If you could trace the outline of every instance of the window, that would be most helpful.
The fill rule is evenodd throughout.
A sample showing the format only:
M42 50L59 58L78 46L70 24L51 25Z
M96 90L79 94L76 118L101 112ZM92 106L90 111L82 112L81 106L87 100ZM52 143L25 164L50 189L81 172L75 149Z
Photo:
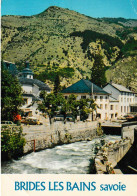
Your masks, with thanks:
M29 99L25 98L23 99L25 104L28 104L28 100Z
M115 117L117 117L117 115L119 114L115 113Z
M121 97L121 102L123 102L123 97Z
M112 105L110 105L110 110L113 110L114 108L114 106Z
M123 111L123 106L121 106L121 114Z
M65 96L66 101L68 98L68 96Z
M124 106L124 111L126 114L126 106Z
M103 109L103 104L100 104L100 109Z
M107 95L105 98L105 99L107 103L108 98Z
M97 118L101 119L101 114L99 113L97 113Z
M100 101L103 101L103 96L100 96Z
M81 96L81 99L86 99L86 96Z
M127 98L127 102L129 102L129 98Z
M94 96L95 101L97 101L97 96Z
M114 117L114 114L111 114L111 119L115 118Z
M108 106L109 105L105 104L105 110L107 110Z

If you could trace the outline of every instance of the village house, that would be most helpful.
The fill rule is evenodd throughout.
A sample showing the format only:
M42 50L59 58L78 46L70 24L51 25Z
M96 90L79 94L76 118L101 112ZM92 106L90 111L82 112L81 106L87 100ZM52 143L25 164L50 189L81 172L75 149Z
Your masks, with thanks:
M45 92L50 93L51 91L50 87L48 85L41 81L36 79L33 79L33 75L34 75L32 71L29 66L29 62L26 62L26 66L23 70L23 71L18 74L20 84L21 84L23 90L23 94L24 104L21 109L25 112L27 113L28 112L29 114L34 116L36 112L37 108L37 103L36 105L35 101L40 101L40 92L43 91L47 91Z
M62 92L66 99L70 94L74 94L78 96L77 97L78 100L82 98L93 98L95 102L97 105L96 114L94 111L94 119L96 119L98 118L102 120L111 120L119 118L117 117L122 117L128 113L130 113L132 108L135 103L135 95L133 92L121 85L116 84L112 83L106 85L103 89L94 84L87 80L82 79L69 87L63 90Z
M93 119L96 120L94 119L98 118L102 120L110 118L109 117L109 109L108 111L109 105L109 93L104 90L96 85L90 82L89 80L81 79L81 80L75 83L62 91L62 92L66 99L70 94L74 94L77 95L77 100L80 100L82 98L92 98L94 99L97 106L96 112L93 113Z
M18 75L18 71L16 67L15 63L7 61L3 61L2 64L4 69L8 70L10 74L11 73L13 76Z
M121 116L127 115L126 114L131 112L131 106L135 104L135 94L131 91L125 87L121 85L117 84L110 82L112 83L108 83L103 89L107 92L116 100L117 100L118 104L118 114L119 118ZM111 105L111 101L110 99L110 103ZM114 109L113 107L112 111Z
M21 85L23 92L23 96L24 104L21 108L23 112L27 115L31 116L35 116L38 112L37 107L38 106L36 102L41 100L40 97L40 93L41 91L45 91L48 93L52 92L51 91L50 87L48 85L41 81L36 79L33 79L33 75L34 75L31 69L30 70L29 62L26 62L25 67L21 72L18 71L16 67L15 63L12 63L7 61L3 61L4 70L5 69L9 70L9 71L13 76L17 76Z

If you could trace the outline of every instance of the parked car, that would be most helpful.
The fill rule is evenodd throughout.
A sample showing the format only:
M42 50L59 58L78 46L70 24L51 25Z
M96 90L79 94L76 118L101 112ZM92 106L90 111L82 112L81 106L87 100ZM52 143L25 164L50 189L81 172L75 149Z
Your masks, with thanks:
M11 121L1 121L1 125L3 126L4 125L16 126L16 124L15 124Z
M32 117L28 117L30 118L23 119L22 123L28 125L41 125L44 124L37 119L38 118Z
M135 113L130 113L124 116L125 117L127 121L136 121L137 119L137 114Z

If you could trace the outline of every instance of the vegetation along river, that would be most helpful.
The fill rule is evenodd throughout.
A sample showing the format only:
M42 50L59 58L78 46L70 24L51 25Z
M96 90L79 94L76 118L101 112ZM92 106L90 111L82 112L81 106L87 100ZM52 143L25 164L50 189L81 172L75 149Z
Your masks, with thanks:
M86 174L90 173L90 160L95 156L94 152L94 148L96 143L100 143L100 139L96 138L91 141L83 141L69 144L65 144L60 146L57 146L51 149L46 149L39 152L32 153L22 157L19 159L6 162L2 162L1 168L1 172L4 173L8 173L29 174L33 174L37 173L42 174L68 174ZM104 136L103 139L107 140L105 141L110 141L119 140L121 136Z

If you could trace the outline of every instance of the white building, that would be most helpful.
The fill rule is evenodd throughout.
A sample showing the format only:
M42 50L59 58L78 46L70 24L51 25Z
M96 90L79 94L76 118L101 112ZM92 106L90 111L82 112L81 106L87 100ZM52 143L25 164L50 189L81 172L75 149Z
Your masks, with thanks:
M23 96L24 102L25 103L22 107L23 110L29 112L34 111L33 108L32 104L36 101L40 100L40 98L39 96L41 91L45 90L48 94L49 92L50 94L51 90L48 85L41 81L36 79L33 79L33 73L31 69L29 68L29 64L30 63L26 62L26 68L24 69L23 70L19 75L19 81L22 87L23 92ZM34 115L33 113L32 115Z
M113 97L111 96L109 96L109 109L108 107L109 113L109 119L117 119L119 110L119 101Z
M116 84L112 83L108 84L102 89L96 85L87 80L82 79L69 87L63 90L62 92L64 95L66 99L70 94L74 94L77 95L77 99L79 100L82 98L88 98L92 96L92 97L97 105L96 115L94 111L94 118L95 120L95 116L102 120L105 120L116 119L119 117L123 116L128 113L130 113L132 108L135 103L135 94L128 89L121 85ZM135 111L135 107L134 105L134 109Z
M124 116L126 114L131 112L131 110L130 106L135 103L135 94L133 92L121 85L116 84L112 83L108 83L103 89L107 92L117 101L118 101L118 116ZM110 102L111 104L111 99Z
M66 99L71 94L75 94L77 96L77 100L80 100L82 98L88 98L92 97L95 101L96 105L97 103L97 107L96 114L94 111L94 120L97 117L102 120L110 118L109 117L109 93L102 89L96 85L92 83L88 80L81 79L81 80L75 83L69 87L63 90L62 92Z

